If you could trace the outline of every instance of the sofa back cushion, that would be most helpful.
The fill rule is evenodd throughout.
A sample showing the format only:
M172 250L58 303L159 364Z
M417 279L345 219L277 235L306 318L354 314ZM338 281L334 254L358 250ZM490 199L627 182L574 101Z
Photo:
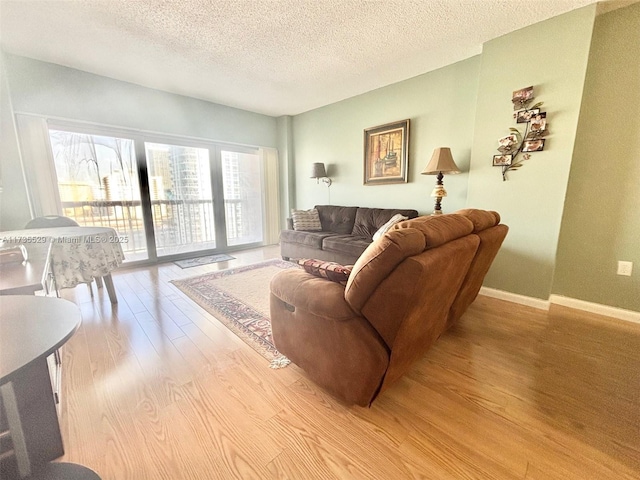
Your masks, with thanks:
M376 231L391 219L395 214L400 214L410 219L418 216L418 212L415 210L389 209L369 208L358 208L355 216L355 220L352 231L348 233L358 236L362 236L372 238Z
M453 215L425 216L405 221L395 225L383 237L369 245L355 263L345 290L345 299L356 313L361 313L362 308L382 281L401 263L407 258L421 253L427 249L436 247L469 234L473 231L473 223L462 215Z
M319 214L322 230L325 231L341 234L351 234L355 220L358 207L349 207L326 205L317 205L316 208Z
M474 225L474 233L480 238L480 244L464 281L450 309L447 324L448 329L457 322L478 295L484 279L508 232L508 226L499 223L501 218L497 212L472 209L464 209L454 213L467 217Z
M477 235L466 235L406 259L381 282L362 309L362 314L374 327L384 340L390 350L390 361L380 393L405 373L417 359L421 358L424 354L446 329L447 320L450 308L466 275L476 252L479 242Z
M388 276L391 271L407 257L421 252L425 249L424 237L421 233L413 229L407 229L400 231L388 232L379 240L369 245L355 263L345 289L345 299L353 310L358 313L382 280Z
M446 215L434 215L424 216L404 221L393 226L390 231L409 229L414 229L420 232L424 236L425 244L425 248L434 248L447 242L465 235L471 234L474 230L474 226L471 220L462 215L454 214L448 214Z
M395 224L408 219L409 218L400 214L396 214L387 222L376 231L373 236L374 241L380 238L392 228Z
M477 233L491 227L499 224L501 219L498 213L499 212L477 209L462 209L453 213L464 216L473 222L474 228L474 233Z

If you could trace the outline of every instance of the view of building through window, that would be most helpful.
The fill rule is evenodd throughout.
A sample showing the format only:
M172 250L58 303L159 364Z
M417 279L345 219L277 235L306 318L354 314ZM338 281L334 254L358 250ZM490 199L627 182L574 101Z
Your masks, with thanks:
M209 154L207 149L152 143L145 143L146 156L149 175L149 184L156 244L158 255L165 255L193 251L196 244L198 250L215 248L215 230Z
M94 135L51 129L50 138L58 181L58 187L64 215L74 218L80 225L113 227L129 240L123 246L128 261L148 258L137 163L133 140L108 136ZM216 224L214 216L214 193L212 189L211 166L210 149L159 143L144 142L148 176L148 184L157 257L216 248ZM230 150L221 150L221 169L223 192L218 196L225 204L225 220L218 219L218 226L225 224L227 245L232 246L263 242L263 214L262 173L258 154Z
M224 190L224 195L228 245L238 245L263 241L263 221L262 178L258 155L222 150L222 170Z
M129 139L76 133L64 131L50 130L50 137L53 155L58 181L58 188L63 210L63 215L74 218L81 226L106 226L114 228L121 234L126 235L128 241L122 245L128 260L147 258L145 233L141 207L137 167L133 141Z

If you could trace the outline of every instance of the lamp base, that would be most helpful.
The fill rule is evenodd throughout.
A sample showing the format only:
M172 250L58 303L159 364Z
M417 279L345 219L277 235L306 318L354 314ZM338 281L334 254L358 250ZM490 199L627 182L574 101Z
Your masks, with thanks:
M441 215L442 213L441 206L441 202L443 197L440 195L434 195L436 199L434 209L434 211L432 215ZM445 194L446 196L446 191Z

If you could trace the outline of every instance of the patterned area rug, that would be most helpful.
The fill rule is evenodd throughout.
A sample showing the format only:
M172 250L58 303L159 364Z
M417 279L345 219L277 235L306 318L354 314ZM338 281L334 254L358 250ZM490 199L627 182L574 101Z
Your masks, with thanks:
M185 279L171 281L184 293L211 314L261 355L271 362L271 368L281 368L287 366L290 362L287 358L279 353L273 343L269 315L269 284L272 277L283 269L300 268L295 264L278 259L220 271Z
M217 254L215 255L211 255L189 259L174 261L173 263L182 268L189 268L214 263L231 260L236 258L226 254Z

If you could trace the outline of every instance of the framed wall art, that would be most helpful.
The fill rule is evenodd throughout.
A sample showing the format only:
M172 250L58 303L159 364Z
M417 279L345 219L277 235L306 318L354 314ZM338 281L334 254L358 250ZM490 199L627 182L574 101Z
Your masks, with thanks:
M499 139L497 149L501 155L493 155L492 165L501 167L503 181L507 181L507 173L518 169L523 166L523 162L530 159L532 153L543 151L545 147L545 137L548 133L547 112L540 110L544 102L538 102L532 105L534 98L534 87L530 86L512 92L512 100L514 111L513 117L518 124L524 125L524 133L521 128L509 128L510 133L506 136Z
M370 128L364 130L364 185L372 185L399 183L407 183L408 175L409 119Z
M494 155L493 158L493 166L507 166L512 164L513 156L512 154L505 154L501 155Z
M545 139L536 139L532 140L525 140L522 148L522 152L533 152L542 151L544 148Z

